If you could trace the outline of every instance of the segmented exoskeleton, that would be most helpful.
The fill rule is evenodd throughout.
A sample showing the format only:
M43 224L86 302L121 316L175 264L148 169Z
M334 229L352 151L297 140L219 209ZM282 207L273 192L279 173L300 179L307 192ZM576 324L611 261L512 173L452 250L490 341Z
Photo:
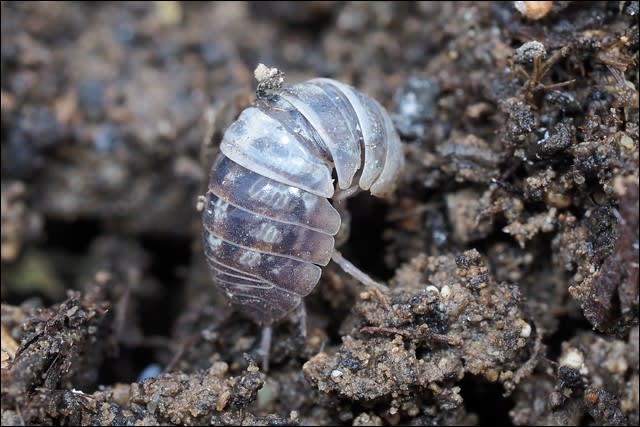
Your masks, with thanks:
M394 190L396 179L404 161L399 138L387 113L377 102L349 86L328 78L319 78L270 91L257 99L227 130L220 147L221 152L212 166L203 217L205 254L216 284L222 288L233 303L241 307L241 311L259 324L271 325L291 312L318 283L322 267L328 263L334 253L334 238L341 225L341 217L327 199L334 196L332 173L335 167L339 191L346 195L359 187L377 196L386 196Z

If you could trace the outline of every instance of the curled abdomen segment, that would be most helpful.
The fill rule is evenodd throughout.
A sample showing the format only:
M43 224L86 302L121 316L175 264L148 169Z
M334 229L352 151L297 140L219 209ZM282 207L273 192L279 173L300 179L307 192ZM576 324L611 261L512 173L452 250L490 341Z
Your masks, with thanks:
M212 169L203 217L205 253L212 273L218 284L233 302L242 307L243 311L259 323L269 324L281 318L298 305L303 297L313 289L319 280L321 272L319 265L326 265L331 257L334 245L334 236L340 225L340 217L327 199L259 175L240 166L221 154Z

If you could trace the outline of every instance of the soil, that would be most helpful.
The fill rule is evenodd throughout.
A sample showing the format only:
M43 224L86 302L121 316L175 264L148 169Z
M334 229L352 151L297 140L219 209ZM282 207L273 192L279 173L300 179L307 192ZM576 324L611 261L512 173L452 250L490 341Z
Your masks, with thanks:
M638 231L639 211L638 2L248 2L1 2L1 13L2 425L312 425L472 425L507 424L635 425L639 423ZM198 197L205 192L209 169L224 130L257 95L253 69L260 63L279 68L289 83L323 75L351 84L386 106L402 139L406 162L396 193L385 201L361 192L341 207L349 226L339 238L341 253L367 274L389 286L387 292L364 287L331 262L324 270L319 284L305 300L308 315L306 338L293 317L275 325L268 373L260 367L260 328L232 307L212 282L203 255Z

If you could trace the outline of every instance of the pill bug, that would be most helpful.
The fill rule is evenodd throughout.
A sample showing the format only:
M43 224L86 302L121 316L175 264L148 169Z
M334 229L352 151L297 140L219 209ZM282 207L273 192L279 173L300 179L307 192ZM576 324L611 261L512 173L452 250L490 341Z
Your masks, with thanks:
M204 252L214 281L243 313L259 324L268 326L281 319L300 305L302 299L313 290L320 278L322 268L334 257L346 270L356 268L340 257L335 257L334 238L341 225L341 217L328 200L334 196L344 197L359 189L368 190L375 196L384 197L394 190L397 177L404 163L400 140L387 113L380 104L350 86L328 78L317 78L288 86L273 85L266 91L258 91L259 96L224 133L219 153L210 171L208 190L204 198L203 221ZM337 189L333 184L332 174L334 169L337 177Z

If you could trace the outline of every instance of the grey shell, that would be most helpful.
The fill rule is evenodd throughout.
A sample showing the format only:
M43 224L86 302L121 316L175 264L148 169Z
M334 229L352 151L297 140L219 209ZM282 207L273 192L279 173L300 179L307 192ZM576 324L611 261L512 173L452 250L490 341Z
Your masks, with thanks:
M334 247L334 236L340 228L341 217L328 200L334 193L332 170L336 169L339 189L345 190L358 186L382 198L395 189L395 182L404 161L399 138L386 111L375 101L349 86L330 79L318 78L283 88L257 101L242 112L237 120L226 131L220 148L221 152L212 167L203 218L205 254L215 282L244 313L259 324L271 324L281 319L300 304L302 298L311 292L320 279L321 269L331 258Z

